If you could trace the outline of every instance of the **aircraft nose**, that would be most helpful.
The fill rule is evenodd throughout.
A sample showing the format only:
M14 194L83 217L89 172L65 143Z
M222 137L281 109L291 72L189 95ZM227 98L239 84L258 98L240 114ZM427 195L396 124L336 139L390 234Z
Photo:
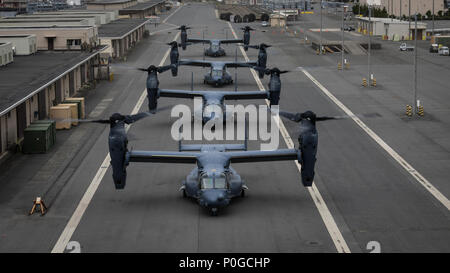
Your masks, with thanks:
M203 205L206 207L221 207L227 205L227 201L225 197L225 193L223 191L212 189L203 192L202 197L203 201Z

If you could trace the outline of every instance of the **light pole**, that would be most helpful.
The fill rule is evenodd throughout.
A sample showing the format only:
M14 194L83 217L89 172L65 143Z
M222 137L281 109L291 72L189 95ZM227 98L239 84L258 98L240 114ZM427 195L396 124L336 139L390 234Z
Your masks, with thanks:
M400 0L399 15L401 21L402 19L402 15L403 17L402 10L402 0Z
M409 23L408 36L408 40L409 40L412 38L410 37L411 33L411 0L409 0L408 9L409 7L409 15L408 19Z
M435 26L434 23L435 9L434 2L435 4L434 0L432 2L432 37L434 34L434 30Z
M417 111L417 11L415 14L415 36L414 55L414 79L413 98L413 106L414 104L413 111L413 115L415 115Z
M341 62L342 72L344 69L344 14L346 10L346 8L343 4L342 9L342 37L341 54Z
M368 17L369 21L368 28L368 79L368 87L370 87L371 73L370 65L371 49L371 13L372 9L370 4L368 7Z
M323 21L323 16L322 18L323 9L322 11L323 5L323 0L321 0L320 5L320 19L321 23L320 28L320 38L319 53L322 54L322 35Z

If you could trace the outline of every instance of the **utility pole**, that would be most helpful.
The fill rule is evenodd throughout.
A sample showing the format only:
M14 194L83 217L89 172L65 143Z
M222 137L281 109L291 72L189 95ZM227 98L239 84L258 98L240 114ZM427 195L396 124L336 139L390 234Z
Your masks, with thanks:
M346 9L344 5L342 7L342 38L341 55L341 62L342 72L344 69L344 14Z
M321 23L320 28L320 38L319 53L322 54L322 36L323 20L322 14L323 12L322 8L323 6L323 0L321 0L320 5L320 19Z
M368 83L368 87L370 87L371 77L370 61L371 53L371 28L372 30L371 21L371 14L372 8L370 4L368 7L368 17L369 21L368 28L368 79L367 77Z
M432 3L432 36L434 35L434 31L435 27L434 23L435 13L435 4L434 6L435 1L433 0Z
M414 55L414 86L413 91L414 89L413 100L413 114L414 116L417 112L417 70L417 11L415 14L415 36Z
M409 23L408 36L408 40L412 39L411 38L410 35L411 37L411 0L409 0L408 9L409 7L409 15L408 19Z
M400 20L402 20L402 15L403 17L402 10L402 0L400 0L400 8L399 12Z

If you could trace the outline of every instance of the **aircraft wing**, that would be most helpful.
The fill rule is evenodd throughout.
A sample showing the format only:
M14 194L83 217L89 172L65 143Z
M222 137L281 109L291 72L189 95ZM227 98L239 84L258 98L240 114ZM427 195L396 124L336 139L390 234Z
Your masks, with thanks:
M220 92L225 95L223 96L225 99L234 100L232 99L237 100L242 99L240 100L249 99L264 99L268 98L269 94L268 92L260 91L230 91L228 92Z
M225 40L220 40L220 43L223 44L238 43L243 43L245 42L241 39L223 39Z
M159 96L162 97L166 97L185 98L192 98L200 96L203 96L203 92L194 91L186 90L182 90L164 89L159 89Z
M143 162L166 163L187 163L191 164L197 162L197 156L201 153L187 152L178 152L156 151L135 151L133 150L127 153L127 157L129 158L129 162Z
M226 67L230 67L234 68L235 67L252 67L257 65L257 62L255 61L253 62L224 62L224 63Z
M210 43L210 40L204 39L193 39L189 38L188 37L187 42L196 43Z
M259 162L268 161L272 161L295 160L300 160L300 151L296 149L278 149L280 150L266 151L251 151L229 152L224 153L229 157L231 163Z
M194 60L185 59L181 59L178 63L178 65L196 66L205 67L211 67L212 63L210 61Z

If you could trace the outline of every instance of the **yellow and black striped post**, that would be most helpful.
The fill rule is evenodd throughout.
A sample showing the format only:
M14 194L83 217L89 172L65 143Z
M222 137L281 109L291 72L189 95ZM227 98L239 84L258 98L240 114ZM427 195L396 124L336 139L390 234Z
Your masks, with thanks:
M374 87L376 87L376 78L373 78L372 81L371 85Z
M424 116L424 107L422 106L418 106L418 115L420 116Z
M365 78L363 78L362 83L363 86L366 87L367 87L367 79Z
M350 64L347 60L345 63L345 68L348 69L350 68Z
M406 105L406 115L408 116L412 116L412 106L410 105Z
M342 70L342 66L341 62L338 62L338 70Z

